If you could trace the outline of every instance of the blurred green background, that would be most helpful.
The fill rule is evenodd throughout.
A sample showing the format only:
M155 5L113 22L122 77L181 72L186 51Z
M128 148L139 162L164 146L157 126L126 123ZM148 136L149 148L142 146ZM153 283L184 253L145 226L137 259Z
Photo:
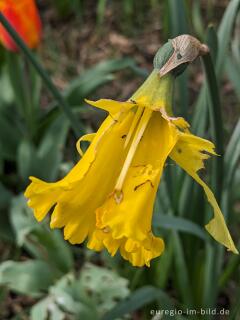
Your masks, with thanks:
M84 133L94 132L107 115L86 105L84 99L112 98L119 100L127 100L143 81L151 70L153 57L159 47L170 38L187 32L210 46L213 68L197 60L177 81L175 92L175 114L185 117L191 124L193 133L214 141L221 157L208 161L205 178L214 190L239 250L240 202L240 128L239 113L240 91L240 1L160 0L126 0L120 1L94 0L42 0L37 2L43 24L43 37L41 45L33 54L36 60L50 76L55 86L63 96L56 100L49 87L23 53L15 54L0 47L0 298L0 319L66 320L83 319L105 320L118 319L240 319L240 257L229 253L209 237L204 228L212 213L200 187L169 161L157 197L153 224L154 234L165 237L166 249L161 257L153 261L150 268L135 268L118 256L112 258L105 252L98 254L90 251L82 245L72 246L65 242L60 230L50 231L47 219L41 224L37 223L22 194L28 183L29 174L52 182L64 176L79 158L75 145L76 139ZM71 109L77 122L78 130L73 130L61 104ZM201 315L180 314L189 310L203 310ZM162 314L150 310L166 310ZM215 309L218 314L223 310L225 314L214 315Z

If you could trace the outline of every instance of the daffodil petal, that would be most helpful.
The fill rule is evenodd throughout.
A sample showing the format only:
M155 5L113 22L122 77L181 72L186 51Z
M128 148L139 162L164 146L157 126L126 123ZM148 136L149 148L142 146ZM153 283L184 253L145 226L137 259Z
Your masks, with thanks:
M95 211L104 201L114 187L117 178L119 174L128 150L124 146L126 137L134 116L134 112L130 111L123 115L119 114L116 121L109 116L105 121L96 134L89 147L83 157L69 173L65 178L55 183L48 183L32 177L32 182L26 191L25 195L29 200L29 206L34 209L34 214L38 220L42 220L49 210L54 207L51 217L50 228L64 228L64 238L73 244L83 242L87 236L90 238L95 229L96 220Z
M207 159L209 155L202 152L206 152L210 154L215 154L214 149L214 145L209 141L195 136L190 134L186 134L182 133L180 138L178 142L172 151L170 157L179 165L202 186L209 202L213 208L214 212L214 216L209 223L205 226L207 230L215 240L224 245L229 250L234 253L238 253L227 227L224 218L215 198L213 193L203 180L198 176L197 171L204 167L203 160Z
M68 190L72 187L65 181L61 181L56 183L47 183L41 180L34 177L30 177L31 183L26 190L24 195L28 200L28 206L34 209L35 218L39 221L43 220L47 213L56 202L61 195L62 190Z
M150 268L150 262L153 258L157 257L162 254L165 248L165 246L164 241L160 238L153 237L151 241L151 246L147 249L146 249L142 246L137 249L131 251L131 249L127 250L126 251L126 247L120 246L120 251L123 258L131 262L132 265L137 267L141 267L145 265Z
M111 117L108 117L104 122L97 133L94 140L91 145L86 152L85 157L78 162L65 178L57 182L52 183L48 183L34 177L30 177L31 183L27 188L24 195L28 200L28 206L34 210L34 214L37 220L40 221L45 217L48 212L58 201L62 196L64 192L73 188L77 181L81 181L90 169L92 164L95 160L97 149L99 143L108 132L115 123Z
M172 123L179 129L187 133L189 132L188 128L190 127L189 123L183 118L181 117L177 117L169 116L164 108L162 108L158 111L160 111L163 117L163 118Z
M136 105L132 102L131 101L121 102L109 99L102 99L95 101L93 101L85 99L86 102L91 105L97 108L104 110L108 112L113 116L120 112L125 112L129 110L135 106Z

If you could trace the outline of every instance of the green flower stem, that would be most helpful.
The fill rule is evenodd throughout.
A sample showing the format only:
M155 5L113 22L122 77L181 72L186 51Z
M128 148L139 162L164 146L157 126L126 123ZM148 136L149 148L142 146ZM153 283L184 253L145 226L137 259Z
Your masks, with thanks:
M223 126L220 100L218 87L217 80L213 63L210 54L205 54L202 58L206 75L208 91L208 95L210 111L210 119L213 137L216 148L216 152L220 156L215 159L214 164L215 162L214 168L213 179L212 184L217 198L220 200L223 183L223 156L224 152L223 143Z
M0 21L5 28L11 36L21 50L32 64L38 73L45 83L47 87L61 107L64 113L69 120L76 137L79 137L83 131L83 128L81 127L71 111L70 107L65 100L59 91L53 83L48 74L37 60L29 49L18 35L17 33L1 12L0 13Z

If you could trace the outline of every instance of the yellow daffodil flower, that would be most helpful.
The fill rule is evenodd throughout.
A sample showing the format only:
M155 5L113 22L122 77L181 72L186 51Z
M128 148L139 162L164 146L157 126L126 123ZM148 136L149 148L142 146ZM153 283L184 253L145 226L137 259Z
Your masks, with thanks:
M152 234L152 218L154 202L166 160L169 156L174 161L202 186L209 202L213 208L214 216L205 227L213 238L233 252L238 253L225 223L224 218L212 192L203 180L198 176L198 171L204 167L203 161L211 155L215 155L213 143L189 133L189 124L181 117L174 117L171 110L173 93L174 76L172 72L159 76L159 69L155 69L144 83L128 101L124 102L102 99L95 102L91 101L86 101L93 106L107 111L109 115L100 127L96 134L88 134L79 139L77 143L77 149L82 157L73 169L60 181L53 183L45 182L30 176L31 182L25 193L29 207L33 208L35 217L39 221L43 220L47 213L51 210L50 228L64 228L64 238L73 244L79 244L86 240L88 248L101 252L105 247L112 256L119 250L123 258L131 262L133 266L149 266L152 259L161 255L164 250L164 240ZM84 155L81 149L81 143L87 140L91 143ZM167 50L173 50L168 43L163 52L165 59ZM188 55L187 59L192 62L192 57ZM175 47L179 44L177 40ZM194 57L198 55L195 51Z

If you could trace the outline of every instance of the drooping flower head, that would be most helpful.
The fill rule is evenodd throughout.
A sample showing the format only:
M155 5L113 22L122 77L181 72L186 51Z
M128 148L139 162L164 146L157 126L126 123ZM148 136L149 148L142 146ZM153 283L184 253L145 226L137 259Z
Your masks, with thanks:
M124 102L102 99L95 102L88 101L89 104L107 111L109 115L95 134L89 134L81 138L77 144L77 148L82 158L64 179L54 183L45 182L33 177L29 177L32 181L26 191L25 196L29 199L28 204L34 211L35 218L40 222L52 208L50 228L64 228L64 238L73 244L81 243L86 239L88 248L99 251L105 248L113 256L118 250L124 259L128 260L135 266L150 265L151 259L160 256L164 250L164 240L153 235L152 228L152 215L155 198L166 160L169 156L202 186L209 201L213 208L214 216L206 226L209 233L219 242L235 253L237 252L224 220L223 216L212 192L202 179L198 175L197 171L204 167L203 161L215 153L213 143L189 133L189 124L181 117L174 117L171 111L174 79L179 72L179 68L184 69L187 63L191 62L204 48L200 45L197 52L193 50L187 57L179 44L182 40L176 38L173 46L163 47L154 63L155 67L150 76L128 101ZM90 141L90 145L85 154L82 153L80 143L84 140ZM169 55L174 64L174 69L169 61Z
M41 31L42 29L41 22L37 8L34 0L0 0L0 10L1 12L25 43L28 47L32 49L37 47L39 43L41 36ZM4 27L0 23L0 41L7 49L15 52L19 50L16 44Z

